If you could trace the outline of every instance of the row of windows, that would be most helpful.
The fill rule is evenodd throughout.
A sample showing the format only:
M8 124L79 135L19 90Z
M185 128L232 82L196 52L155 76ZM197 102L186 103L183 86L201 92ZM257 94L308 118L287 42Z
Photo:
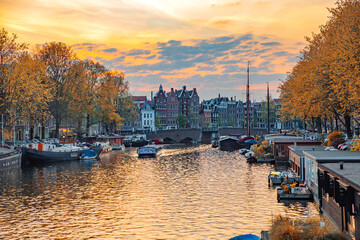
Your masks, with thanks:
M144 116L142 117L147 118L153 118L153 114L149 113L146 113L142 115Z
M166 104L156 104L156 109L166 109Z
M169 112L168 114L164 111L160 112L156 112L156 116L159 117L168 117L166 116L171 117L176 117L178 116L178 112Z
M143 120L143 126L148 126L153 125L153 120Z
M156 116L159 117L166 117L166 112L164 111L160 112L156 112Z

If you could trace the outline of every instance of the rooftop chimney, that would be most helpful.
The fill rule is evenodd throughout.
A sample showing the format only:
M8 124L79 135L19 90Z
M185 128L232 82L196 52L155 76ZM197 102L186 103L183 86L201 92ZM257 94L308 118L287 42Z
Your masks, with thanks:
M342 161L339 162L340 166L340 169L343 170L343 168L344 162Z

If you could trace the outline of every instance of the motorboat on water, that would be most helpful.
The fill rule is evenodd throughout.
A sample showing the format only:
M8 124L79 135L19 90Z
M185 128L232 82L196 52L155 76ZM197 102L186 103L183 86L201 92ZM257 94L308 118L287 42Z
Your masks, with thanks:
M211 141L212 147L212 148L216 148L219 147L219 141L216 139L215 139Z
M244 155L250 151L249 149L243 148L239 150L239 151L241 155Z
M245 157L247 162L250 163L256 163L257 161L257 160L254 155L255 155L254 152L249 150L246 154L245 152Z
M162 147L158 145L146 145L148 146L139 147L137 150L138 157L156 157L161 155Z
M112 150L121 150L121 151L125 150L125 145L123 144L119 145L121 144L116 144L112 145Z
M96 159L98 156L95 151L91 149L87 149L87 151L86 149L80 157L81 160L87 160Z

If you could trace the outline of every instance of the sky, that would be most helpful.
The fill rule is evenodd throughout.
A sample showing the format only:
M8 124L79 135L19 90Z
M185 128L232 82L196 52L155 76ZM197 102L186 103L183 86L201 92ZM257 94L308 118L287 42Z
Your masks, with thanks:
M271 96L275 98L279 96L278 87L295 64L302 49L306 46L305 37L319 32L319 26L325 24L329 15L327 8L335 7L335 1L323 0L100 0L0 0L0 26L9 32L18 34L18 41L28 43L32 46L54 41L63 42L71 46L80 59L90 58L100 62L108 68L123 71L130 86L130 93L134 95L145 95L150 97L151 92L157 93L160 83L167 92L172 88L179 89L185 85L189 90L196 88L201 100L214 98L219 95L230 97L245 101L245 93L248 61L250 64L250 99L260 101L266 99L266 87L269 82Z

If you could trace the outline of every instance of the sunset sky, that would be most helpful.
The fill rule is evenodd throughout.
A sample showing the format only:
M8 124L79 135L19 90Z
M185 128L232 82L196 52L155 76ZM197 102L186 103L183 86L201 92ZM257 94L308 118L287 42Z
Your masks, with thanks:
M91 58L101 62L110 69L123 70L130 85L130 92L134 95L150 95L151 90L156 92L161 83L166 91L172 87L180 88L185 84L188 89L197 88L201 99L210 99L220 94L224 96L235 96L241 100L245 100L245 90L247 62L251 61L250 91L252 100L264 100L266 92L266 82L270 83L272 97L278 97L277 88L281 80L285 80L286 74L296 62L300 52L305 45L304 36L311 36L312 32L318 32L319 26L326 23L329 13L326 7L334 7L335 1L322 0L166 0L6 0L0 0L0 26L19 36L19 42L26 42L32 45L55 41L61 41L71 45L80 58Z

